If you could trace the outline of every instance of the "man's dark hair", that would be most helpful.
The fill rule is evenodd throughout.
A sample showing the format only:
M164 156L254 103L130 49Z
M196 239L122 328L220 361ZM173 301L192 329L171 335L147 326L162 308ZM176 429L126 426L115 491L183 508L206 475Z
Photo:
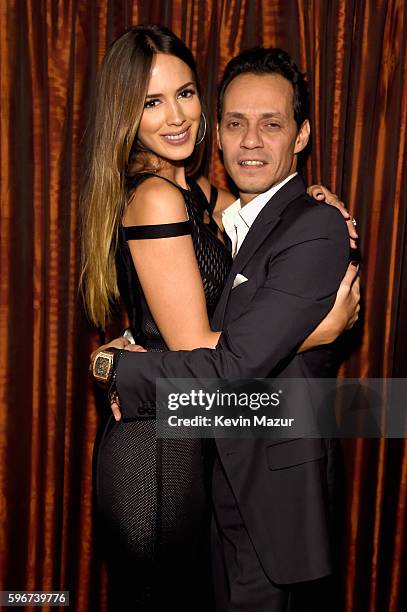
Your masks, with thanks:
M308 86L303 74L299 71L297 66L288 53L281 49L277 48L273 48L255 47L244 51L234 58L230 60L226 67L221 81L219 86L217 112L218 122L220 122L222 114L223 102L225 91L230 82L239 75L248 73L257 75L278 74L290 81L293 87L294 97L293 95L294 116L298 129L308 116Z

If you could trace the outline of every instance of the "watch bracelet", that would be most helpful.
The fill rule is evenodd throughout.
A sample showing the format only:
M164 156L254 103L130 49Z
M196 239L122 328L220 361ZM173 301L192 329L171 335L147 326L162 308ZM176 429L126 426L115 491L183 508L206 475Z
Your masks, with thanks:
M119 349L115 356L113 365L113 369L110 382L109 383L107 391L107 395L110 401L115 400L118 396L116 387L117 373L118 364L121 357L125 349Z

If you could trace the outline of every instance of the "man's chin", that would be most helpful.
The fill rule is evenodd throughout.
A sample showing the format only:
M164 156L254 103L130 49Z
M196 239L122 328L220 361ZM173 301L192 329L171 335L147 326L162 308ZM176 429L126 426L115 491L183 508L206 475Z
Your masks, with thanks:
M255 196L265 192L271 188L274 183L270 180L246 180L244 181L240 180L234 181L240 193Z

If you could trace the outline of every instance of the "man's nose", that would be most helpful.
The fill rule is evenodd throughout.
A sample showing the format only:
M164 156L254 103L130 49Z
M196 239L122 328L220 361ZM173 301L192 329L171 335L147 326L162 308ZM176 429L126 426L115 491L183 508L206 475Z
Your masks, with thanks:
M185 122L185 118L182 107L178 101L173 101L175 102L170 103L168 107L168 111L166 120L168 125L172 125L181 126Z
M248 125L243 135L241 142L241 147L251 149L261 147L263 146L263 142L261 136L258 126L253 124L254 125Z

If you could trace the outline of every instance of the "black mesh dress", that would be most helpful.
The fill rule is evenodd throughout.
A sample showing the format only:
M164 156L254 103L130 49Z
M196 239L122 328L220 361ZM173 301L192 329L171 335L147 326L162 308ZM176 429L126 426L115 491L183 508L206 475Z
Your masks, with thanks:
M209 517L206 464L201 440L172 440L156 438L154 414L129 422L116 422L111 418L100 443L97 462L97 500L104 527L104 538L109 545L110 571L110 609L142 611L153 610L211 610L208 562L208 525ZM213 312L219 298L232 262L230 253L218 239L212 227L204 222L204 211L212 212L204 195L197 183L189 182L189 191L179 187L185 201L189 221L164 225L122 227L119 239L117 266L120 294L127 310L133 335L137 343L150 350L162 351L167 349L151 314L133 264L127 240L191 234L204 288L209 318ZM129 184L129 191L150 175L144 172Z

